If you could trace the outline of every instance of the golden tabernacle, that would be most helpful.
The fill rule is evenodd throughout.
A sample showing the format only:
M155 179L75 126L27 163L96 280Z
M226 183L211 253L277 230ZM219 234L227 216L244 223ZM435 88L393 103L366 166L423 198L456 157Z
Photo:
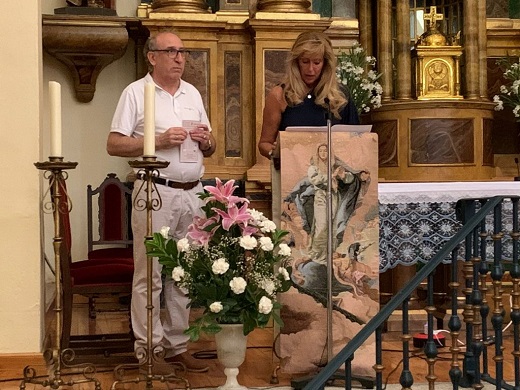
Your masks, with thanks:
M418 100L443 99L464 99L460 94L460 73L459 69L462 52L462 48L458 43L458 38L449 42L445 35L437 28L437 20L442 20L444 15L436 13L436 8L432 7L429 14L424 15L424 20L429 22L428 29L420 36L412 53L414 59L415 73L415 96Z

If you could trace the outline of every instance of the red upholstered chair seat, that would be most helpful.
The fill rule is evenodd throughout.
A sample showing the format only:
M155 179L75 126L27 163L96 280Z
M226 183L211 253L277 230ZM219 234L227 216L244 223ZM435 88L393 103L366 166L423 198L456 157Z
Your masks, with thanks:
M133 247L123 248L118 248L114 247L112 248L107 248L97 249L93 250L88 253L88 259L106 259L123 258L129 260L133 263Z
M71 271L72 285L75 287L90 285L88 286L119 285L127 285L132 283L134 267L132 259L117 259L113 258L109 259L93 259L71 263Z

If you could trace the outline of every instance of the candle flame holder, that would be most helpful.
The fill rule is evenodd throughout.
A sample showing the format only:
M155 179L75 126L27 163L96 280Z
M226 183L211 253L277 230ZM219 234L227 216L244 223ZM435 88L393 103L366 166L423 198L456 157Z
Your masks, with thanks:
M145 389L153 389L153 382L169 383L176 382L183 382L186 389L191 389L188 380L181 376L177 376L176 368L185 373L185 367L180 364L172 363L172 373L168 375L154 375L153 370L155 363L164 358L164 350L158 345L152 345L153 337L152 327L153 319L152 282L153 257L147 255L147 338L146 347L140 347L136 349L135 355L139 363L135 364L122 364L115 367L114 374L116 379L111 386L111 390L117 389L119 385L144 382L146 383ZM133 168L138 169L138 176L142 177L143 182L140 187L136 189L136 195L133 202L133 209L136 211L146 211L147 224L146 235L144 239L148 241L153 239L152 222L152 213L162 208L162 201L153 178L159 176L159 169L169 166L169 161L158 161L156 156L143 156L142 160L129 161L129 165ZM126 377L126 370L139 368L139 377L130 378ZM144 200L138 195L144 192L146 195Z
M37 373L35 368L28 366L24 368L22 381L20 385L20 390L26 389L26 383L39 385L53 389L60 389L64 386L68 388L74 385L93 382L96 390L101 390L101 383L95 378L96 368L88 362L78 365L66 365L65 361L70 360L66 357L74 353L70 349L62 350L61 340L62 334L62 313L63 309L61 300L62 294L61 265L61 247L64 239L60 221L60 213L69 213L72 208L72 203L64 187L59 184L64 183L68 178L67 170L75 169L77 162L65 162L62 157L49 157L49 161L35 163L37 169L44 171L44 176L49 182L49 186L42 197L41 208L44 213L52 213L54 218L54 234L53 243L55 258L55 302L56 324L54 345L44 351L43 356L48 366L52 367L47 378L43 379ZM68 380L62 378L62 370L65 366L69 368L78 368L82 369L76 374L82 374L84 378Z

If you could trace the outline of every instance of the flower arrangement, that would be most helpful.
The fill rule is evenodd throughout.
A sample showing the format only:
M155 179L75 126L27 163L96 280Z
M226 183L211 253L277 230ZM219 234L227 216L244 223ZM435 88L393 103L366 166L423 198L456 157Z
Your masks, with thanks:
M204 308L202 316L193 322L185 332L194 341L198 340L201 331L209 334L218 332L222 329L219 324L242 323L245 336L257 327L264 327L272 317L279 325L283 326L282 320L276 312L281 306L276 300L277 293L287 291L291 285L290 276L291 268L286 266L292 251L287 244L283 242L283 238L288 232L277 229L275 223L266 218L261 212L248 208L249 204L247 199L232 195L235 189L234 180L230 180L223 184L217 177L215 186L204 186L205 192L198 194L204 202L203 210L204 216L195 218L188 230L186 237L176 241L169 237L169 228L165 227L153 234L153 238L146 241L147 254L158 258L159 263L163 265L162 273L170 275L177 285L185 290L191 301L191 306Z
M497 63L507 69L503 73L505 79L511 82L511 86L501 85L500 88L500 96L496 94L492 100L496 103L495 108L496 111L504 110L504 105L513 108L513 113L516 118L520 118L520 97L519 93L520 81L520 65L518 62L512 63L510 58L497 60Z
M382 88L378 81L382 74L378 73L374 70L376 62L375 57L366 55L365 50L357 43L346 52L340 52L338 56L338 63L336 71L336 75L339 82L346 87L352 100L355 104L359 114L368 112L372 109L380 107L381 103Z

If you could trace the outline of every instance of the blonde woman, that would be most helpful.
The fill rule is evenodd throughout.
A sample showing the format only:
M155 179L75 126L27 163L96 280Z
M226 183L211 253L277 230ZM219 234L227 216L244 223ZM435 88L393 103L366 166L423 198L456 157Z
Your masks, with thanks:
M263 114L263 123L261 136L258 144L259 152L269 159L273 151L278 133L290 126L325 126L327 122L327 114L330 108L332 124L360 124L356 108L352 102L348 100L348 93L338 83L336 77L336 70L337 60L332 48L331 41L324 33L316 32L304 32L297 37L290 52L285 78L283 83L272 88L266 99Z

